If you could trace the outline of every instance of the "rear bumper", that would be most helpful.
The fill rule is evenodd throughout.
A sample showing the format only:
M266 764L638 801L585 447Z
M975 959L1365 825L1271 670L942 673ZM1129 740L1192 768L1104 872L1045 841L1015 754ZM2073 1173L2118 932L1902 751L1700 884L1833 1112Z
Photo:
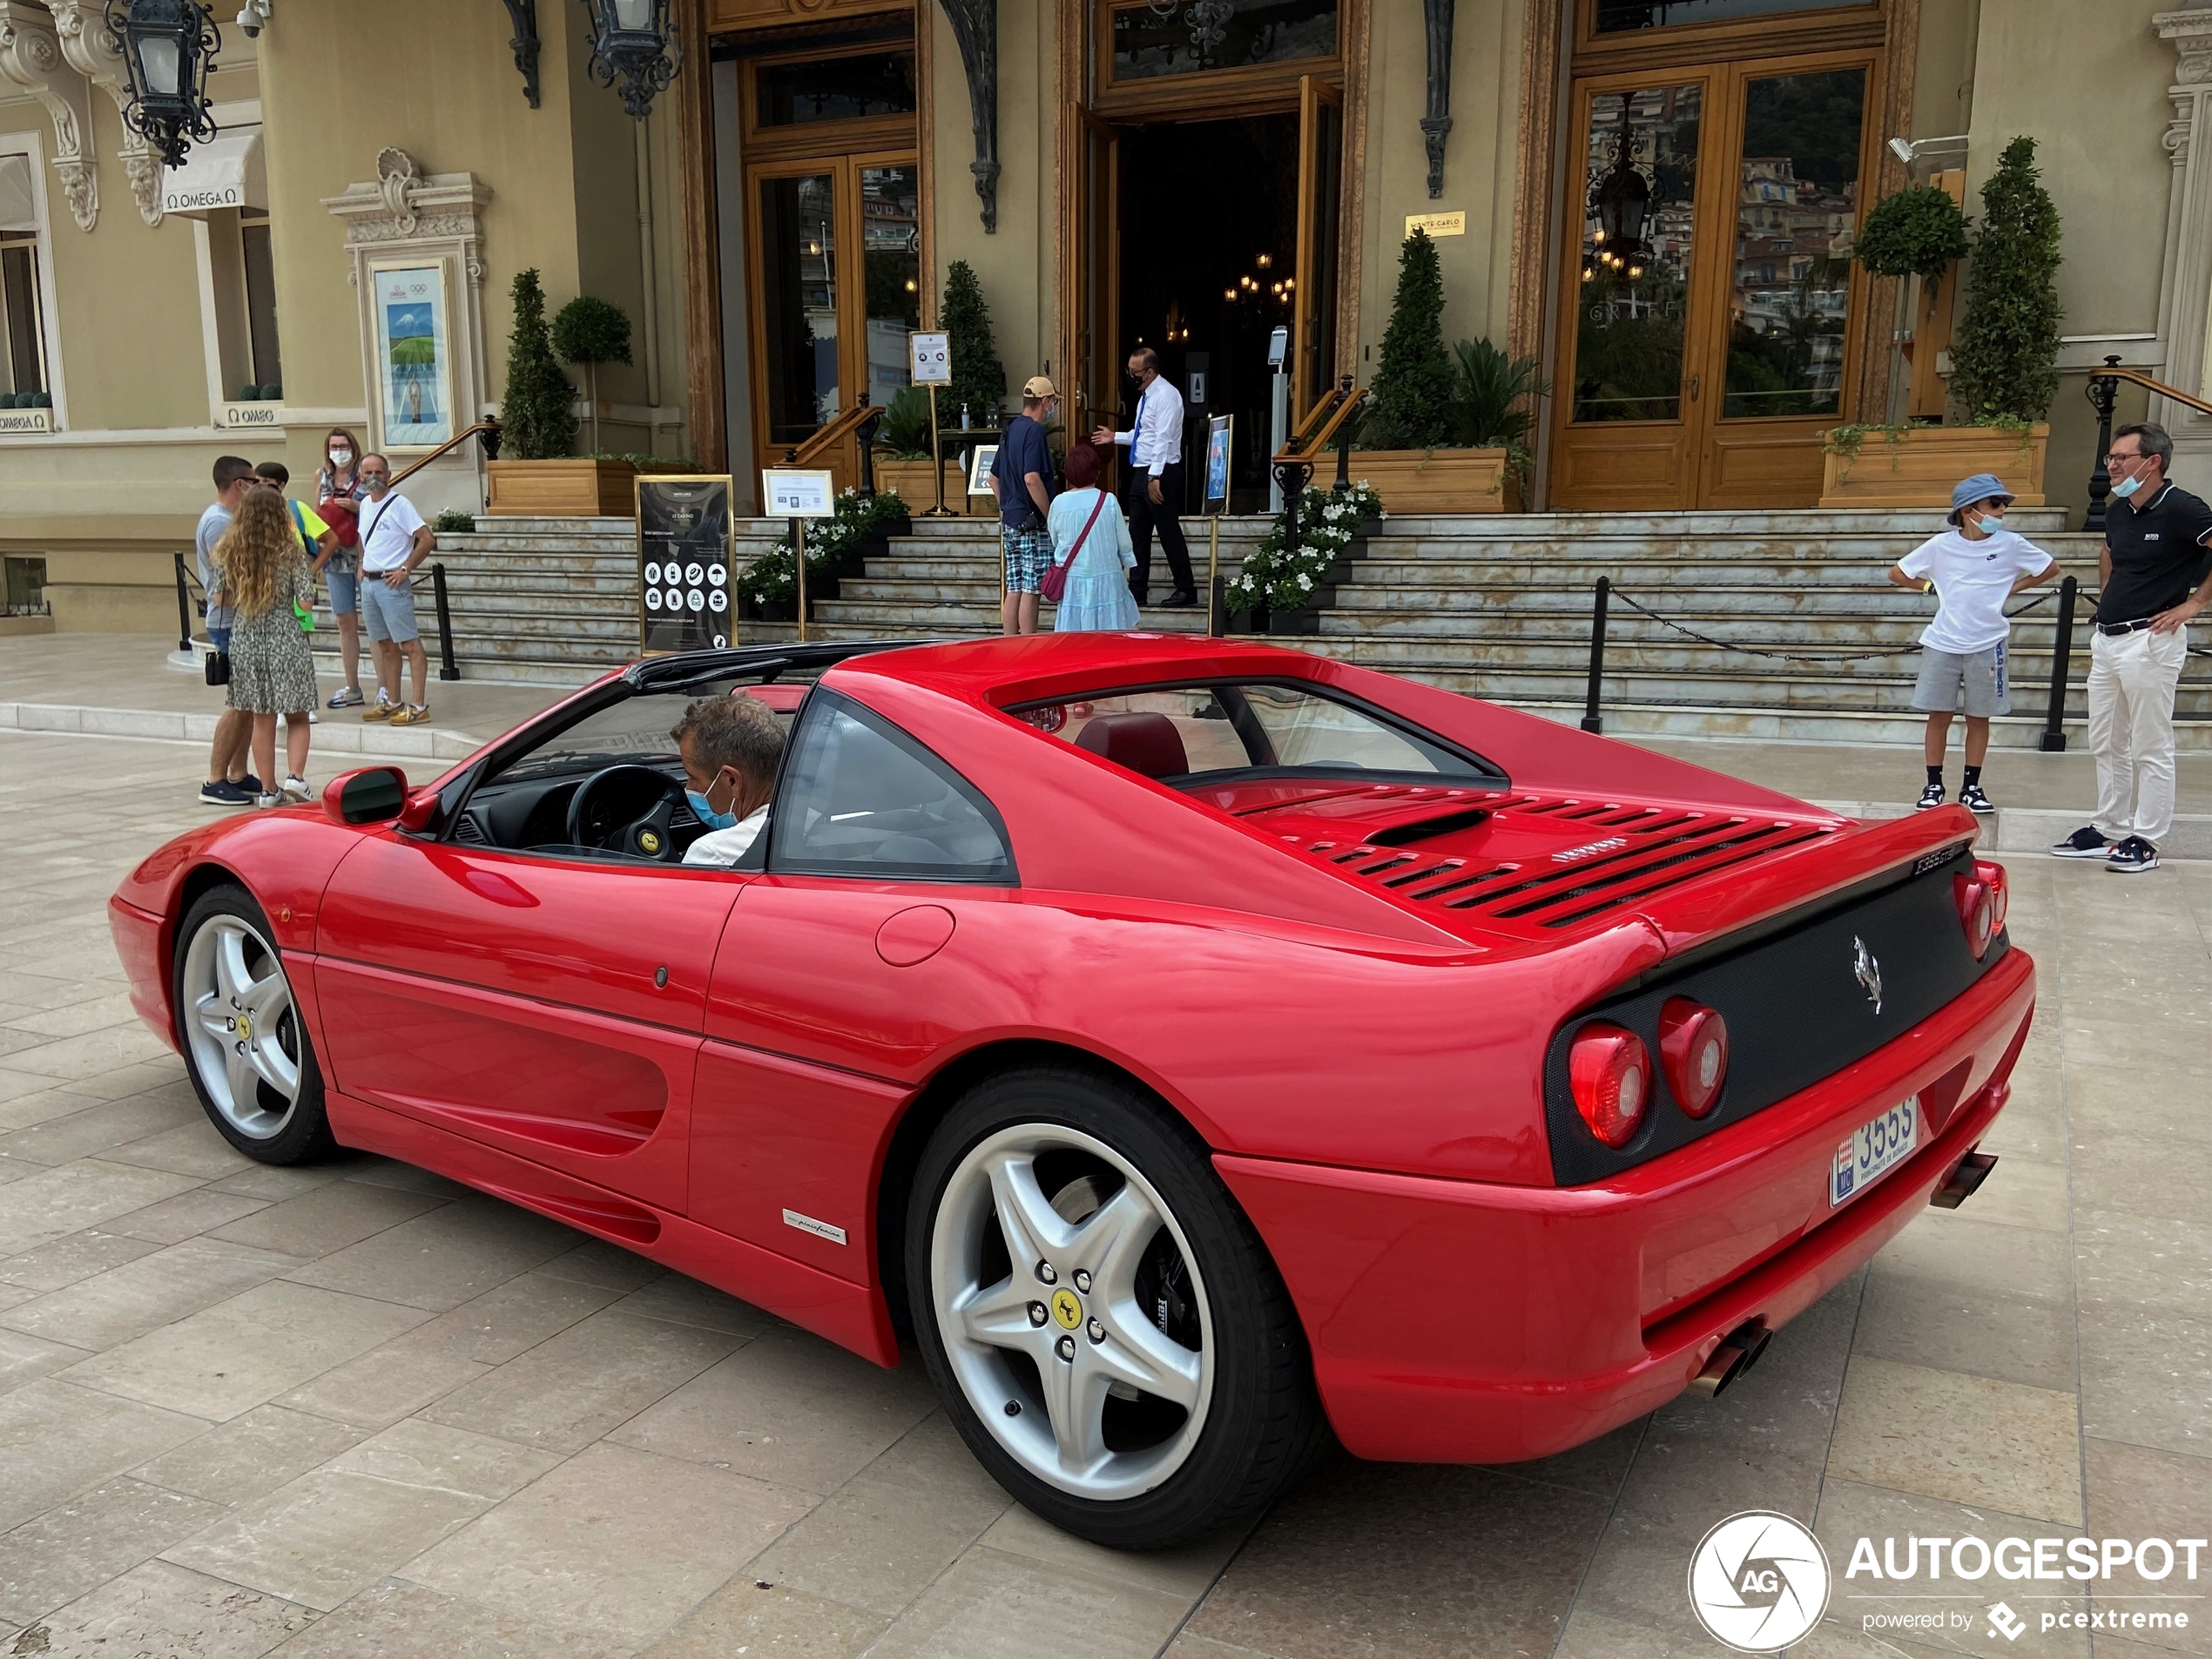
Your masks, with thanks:
M117 953L129 981L131 1003L147 1025L174 1049L178 1040L171 1008L169 978L163 944L164 918L113 896L108 906L111 931Z
M1219 1156L1215 1163L1268 1244L1301 1312L1330 1420L1350 1451L1368 1459L1491 1463L1545 1456L1590 1440L1682 1393L1725 1334L1752 1317L1777 1328L1858 1268L1911 1221L2003 1108L2009 1074L2033 1009L2034 964L2014 948L1969 991L1912 1031L1831 1077L1740 1123L1608 1181L1572 1189L1512 1187ZM1879 1110L1920 1092L1932 1136L1912 1158L1831 1211L1827 1173L1838 1143Z

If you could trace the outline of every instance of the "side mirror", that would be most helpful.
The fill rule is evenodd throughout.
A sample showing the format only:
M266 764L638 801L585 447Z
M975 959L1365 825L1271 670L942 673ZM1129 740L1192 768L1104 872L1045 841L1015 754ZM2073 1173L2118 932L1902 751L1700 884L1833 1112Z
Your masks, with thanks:
M329 781L320 797L327 815L340 825L356 826L389 821L400 817L408 798L406 775L396 766L373 766L354 770Z

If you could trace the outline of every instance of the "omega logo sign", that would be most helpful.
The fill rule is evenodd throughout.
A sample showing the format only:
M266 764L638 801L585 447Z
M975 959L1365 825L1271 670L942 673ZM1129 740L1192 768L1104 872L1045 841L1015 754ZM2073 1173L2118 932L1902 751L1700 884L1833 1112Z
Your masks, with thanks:
M27 410L17 409L0 411L0 434L43 434L51 430L51 412L42 408Z
M219 425L226 428L273 428L283 425L283 405L269 401L226 403L221 408Z
M233 185L190 189L172 188L165 190L163 202L165 212L190 212L212 209L241 207L246 206L242 187Z

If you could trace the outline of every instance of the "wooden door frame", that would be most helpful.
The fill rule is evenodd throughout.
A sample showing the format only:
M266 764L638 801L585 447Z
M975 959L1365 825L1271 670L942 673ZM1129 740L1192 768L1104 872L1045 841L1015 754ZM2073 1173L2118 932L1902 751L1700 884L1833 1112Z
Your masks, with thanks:
M1343 88L1314 74L1300 78L1298 109L1298 160L1293 263L1294 280L1307 282L1314 260L1314 242L1321 230L1312 199L1318 156L1319 111L1325 103L1335 105L1339 125L1337 168L1338 265L1341 281L1342 219L1346 151L1344 140L1345 109ZM1308 335L1320 326L1318 314L1308 311L1307 291L1299 293L1292 302L1291 425L1299 423L1313 401L1306 395L1307 356L1318 347ZM1336 378L1334 363L1318 377L1325 389Z

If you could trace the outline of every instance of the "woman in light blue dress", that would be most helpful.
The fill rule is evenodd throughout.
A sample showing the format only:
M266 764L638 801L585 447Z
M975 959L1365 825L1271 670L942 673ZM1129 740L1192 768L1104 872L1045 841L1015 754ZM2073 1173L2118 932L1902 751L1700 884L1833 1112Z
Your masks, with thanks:
M1139 626L1138 608L1128 585L1127 571L1136 564L1130 533L1120 502L1097 487L1100 464L1096 450L1086 442L1071 444L1063 467L1068 488L1053 500L1048 519L1055 564L1068 564L1073 553L1055 625L1056 631L1127 631Z

